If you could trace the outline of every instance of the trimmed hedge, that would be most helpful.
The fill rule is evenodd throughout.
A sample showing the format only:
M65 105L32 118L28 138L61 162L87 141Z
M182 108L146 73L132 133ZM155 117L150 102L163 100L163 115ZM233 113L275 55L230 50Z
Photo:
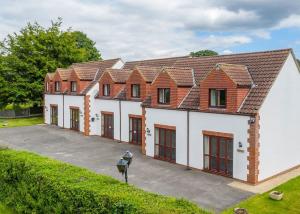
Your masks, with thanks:
M131 185L128 185L108 176L97 174L85 169L37 155L32 153L7 149L0 149L0 200L6 205L21 213L207 213L196 205L186 200L163 196L146 192Z

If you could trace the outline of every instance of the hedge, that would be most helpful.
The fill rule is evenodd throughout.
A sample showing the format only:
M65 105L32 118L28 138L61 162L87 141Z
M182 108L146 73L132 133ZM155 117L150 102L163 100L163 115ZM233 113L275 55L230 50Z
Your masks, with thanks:
M6 149L0 149L0 201L7 206L14 209L17 213L209 213L201 209L196 205L183 199L177 199L147 192L130 185L121 182L108 176L97 174L85 169L34 154L29 152Z

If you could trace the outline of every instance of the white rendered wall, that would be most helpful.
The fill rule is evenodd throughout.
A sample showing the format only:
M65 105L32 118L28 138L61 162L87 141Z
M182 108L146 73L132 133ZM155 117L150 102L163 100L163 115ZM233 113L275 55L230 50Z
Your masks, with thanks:
M44 112L45 122L46 124L50 124L51 122L51 118L50 120L51 114L50 105L57 105L58 107L58 126L63 127L63 96L61 95L55 95L45 94L44 99L44 103L45 107L46 107Z
M259 172L259 181L260 181L288 169L300 164L300 142L299 138L300 116L300 98L299 94L300 90L300 75L292 55L290 55L284 65L260 110L260 139Z
M247 141L248 137L248 130L249 126L248 124L249 116L241 116L221 114L215 114L196 112L190 112L190 166L199 169L203 169L203 137L202 130L229 133L234 134L233 169L233 177L242 180L246 180L248 172L247 167L248 164L247 159L248 154L247 149L248 145ZM151 136L146 135L146 155L153 157L154 155L154 124L176 126L176 163L187 165L187 111L169 110L146 108L146 128L150 129ZM242 142L244 152L237 152L238 142Z
M84 132L84 96L73 96L65 95L64 100L65 111L64 114L64 124L65 128L70 128L70 106L79 108L79 130L82 132Z

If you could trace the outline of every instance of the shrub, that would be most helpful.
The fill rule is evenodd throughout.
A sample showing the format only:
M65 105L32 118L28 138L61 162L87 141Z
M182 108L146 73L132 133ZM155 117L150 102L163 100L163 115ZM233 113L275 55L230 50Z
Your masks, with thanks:
M21 213L207 213L196 205L183 199L177 199L172 197L168 197L146 192L135 187L118 181L108 176L103 175L99 175L85 169L40 156L32 153L7 149L0 149L0 184L1 188L0 195L0 200L6 205Z

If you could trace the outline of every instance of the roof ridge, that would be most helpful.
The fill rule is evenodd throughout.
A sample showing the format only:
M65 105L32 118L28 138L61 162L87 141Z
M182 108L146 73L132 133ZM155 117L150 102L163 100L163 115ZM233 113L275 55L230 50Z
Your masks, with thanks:
M175 59L178 58L186 58L184 57L188 58L192 58L188 55L183 56L170 57L156 58L146 59L140 60L136 60L124 62L127 63L142 62L146 61L159 60Z

